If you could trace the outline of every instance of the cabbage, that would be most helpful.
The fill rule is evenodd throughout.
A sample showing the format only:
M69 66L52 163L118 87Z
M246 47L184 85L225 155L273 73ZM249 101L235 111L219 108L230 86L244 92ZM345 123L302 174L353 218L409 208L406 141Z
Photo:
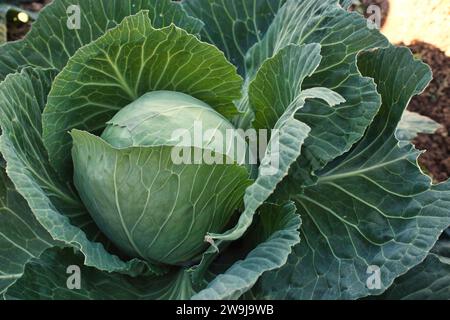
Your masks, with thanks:
M409 141L420 132L432 132L438 126L430 120L405 111L412 96L420 94L432 79L431 70L406 48L393 46L359 14L347 12L350 0L183 0L53 0L39 15L26 39L0 46L0 299L359 299L364 297L449 299L448 240L444 232L450 225L450 182L435 185L416 163L419 153Z
M73 140L74 182L80 196L98 227L118 247L129 256L166 264L186 264L199 255L207 247L203 237L209 232L223 232L234 212L241 205L245 189L250 183L246 166L220 164L214 165L189 163L176 165L172 160L172 146L180 145L180 141L172 136L174 131L185 129L192 137L190 146L183 142L181 151L196 153L209 147L208 141L195 142L192 123L202 118L203 130L213 129L223 133L234 128L230 122L206 104L185 94L166 91L155 91L146 94L121 110L108 122L101 139L80 131L72 131Z

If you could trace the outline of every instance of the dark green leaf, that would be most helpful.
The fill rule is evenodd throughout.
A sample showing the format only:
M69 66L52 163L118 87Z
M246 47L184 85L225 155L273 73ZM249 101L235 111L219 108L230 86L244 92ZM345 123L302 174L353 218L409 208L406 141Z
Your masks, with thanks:
M26 264L33 258L39 257L44 250L56 244L45 230L37 221L33 215L26 202L16 190L6 174L5 169L0 167L0 298L5 294L6 290L22 276Z
M69 58L81 47L95 40L108 30L116 26L126 17L137 13L142 10L148 10L154 27L165 27L173 23L189 32L198 33L202 26L201 21L188 16L184 11L179 3L168 0L131 0L127 1L107 0L55 0L40 13L38 20L33 25L32 29L22 41L14 42L0 47L0 80L4 79L7 74L16 72L27 66L54 68L60 70L65 66ZM76 24L71 23L79 17L79 30Z
M383 104L380 112L362 140L348 153L332 163L320 174L318 184L305 189L304 193L296 197L297 206L303 221L301 232L302 242L296 247L288 262L283 268L264 277L262 283L265 298L310 299L353 299L383 292L399 276L422 261L433 246L441 232L450 224L450 183L432 187L430 179L422 173L417 164L418 153L410 146L400 147L394 136L396 127L411 96L422 91L431 78L430 70L426 65L415 60L409 50L404 48L391 48L371 51L362 55L359 62L363 74L374 77L383 98ZM382 287L371 291L366 285L368 266L380 267Z
M162 277L142 277L132 278L122 274L104 272L83 265L83 257L69 249L60 250L49 249L39 259L35 260L27 266L23 276L8 292L6 299L35 300L157 300L183 300L188 299L195 293L192 288L189 274L183 270L175 270ZM78 274L81 281L79 290L72 287L76 282Z
M201 32L202 39L213 44L223 51L228 59L237 66L240 74L245 76L245 56L248 50L255 43L261 40L274 18L280 7L284 4L286 0L184 0L183 4L188 13L198 18L203 21L205 25Z
M301 222L300 218L296 213L296 209L294 203L289 203L283 206L267 205L262 207L254 227L251 231L256 233L257 245L243 260L235 262L230 268L223 273L216 276L212 282L208 284L207 288L194 295L192 299L218 299L222 300L237 299L243 294L252 288L260 276L265 272L279 268L286 263L288 256L291 252L291 248L300 241L298 232Z
M431 253L422 263L410 270L404 275L395 280L392 286L381 296L376 298L386 300L450 300L450 259L440 256Z
M354 143L360 139L380 107L380 99L372 79L362 77L356 65L356 56L360 51L375 47L385 46L389 43L378 31L369 29L364 18L355 13L350 14L337 5L337 0L318 1L314 0L288 0L277 15L262 41L255 45L249 52L247 59L250 74L255 74L264 61L271 57L289 44L298 44L319 43L322 48L321 52L322 58L321 63L312 76L303 81L302 90L314 87L325 87L341 95L346 101L335 108L316 100L308 101L295 118L311 127L311 132L305 143L302 153L283 184L294 193L301 193L301 186L315 183L314 172L322 168L330 161L348 151Z

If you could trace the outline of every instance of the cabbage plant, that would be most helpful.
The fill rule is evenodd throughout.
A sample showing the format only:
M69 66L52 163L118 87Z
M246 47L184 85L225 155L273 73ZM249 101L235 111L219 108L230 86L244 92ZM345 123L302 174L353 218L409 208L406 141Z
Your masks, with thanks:
M404 111L412 96L422 93L432 78L430 67L415 59L407 48L396 47L360 15L346 11L351 0L188 0L177 2L165 0L55 0L42 11L26 39L0 46L0 153L0 296L8 299L356 299L371 296L449 298L449 246L444 237L437 245L436 241L450 224L450 183L435 185L416 163L419 153L409 141L417 132L434 130L436 125ZM191 134L199 121L204 129L225 135L228 130L266 132L270 135L266 147L259 151L253 164L236 157L236 151L209 140L183 141L181 152L208 154L224 161L177 163L173 156L180 143L173 132L182 129ZM237 142L250 150L249 136L240 135Z

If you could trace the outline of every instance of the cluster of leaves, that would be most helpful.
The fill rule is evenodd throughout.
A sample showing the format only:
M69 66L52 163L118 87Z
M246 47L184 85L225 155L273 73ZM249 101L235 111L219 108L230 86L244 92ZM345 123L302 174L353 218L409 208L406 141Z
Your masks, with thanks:
M436 244L441 234L450 224L450 183L434 185L417 165L418 151L407 141L419 131L416 115L403 113L411 97L422 92L432 78L430 69L412 56L408 49L394 47L376 30L368 28L364 17L346 10L351 0L187 0L177 3L166 0L54 0L41 13L26 39L0 46L0 150L2 157L0 171L0 296L9 299L234 299L242 297L272 299L356 299L371 296L390 298L450 298L449 246L445 236ZM245 192L243 209L235 226L223 234L208 234L208 240L214 244L204 254L198 266L169 267L124 257L102 234L80 200L72 181L71 137L67 132L75 128L97 134L118 111L144 94L156 90L179 91L204 101L240 128L280 129L280 166L273 176L258 175ZM66 267L77 264L82 270L82 286L79 291L66 288ZM78 4L81 14L80 29L67 29L67 7ZM381 287L366 286L369 266L378 266L381 277ZM97 148L90 135L78 132L76 138L90 140L89 148ZM261 158L260 171L269 164ZM435 127L427 121L425 132Z

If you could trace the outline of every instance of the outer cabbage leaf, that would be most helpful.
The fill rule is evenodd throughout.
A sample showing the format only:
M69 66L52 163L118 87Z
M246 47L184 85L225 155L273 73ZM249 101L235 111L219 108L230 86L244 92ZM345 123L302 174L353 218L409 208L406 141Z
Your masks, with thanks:
M250 239L244 238L247 247L253 245L258 244L255 248L249 252L247 256L241 260L237 261L227 270L223 273L218 275L210 282L206 288L191 298L194 299L213 299L222 300L237 299L252 288L258 279L263 273L280 267L286 263L288 256L291 252L291 248L300 241L298 230L300 226L301 222L300 218L293 203L288 203L283 206L267 205L263 206L257 216L257 220L249 235Z
M191 284L189 274L181 269L173 271L161 277L140 277L134 278L116 273L108 273L83 265L83 257L69 249L60 250L51 249L44 252L40 258L27 265L23 276L11 287L6 296L7 299L46 300L173 300L189 299L194 293ZM68 289L67 283L73 284L70 278L72 273L68 273L74 266L78 266L80 271L80 289Z
M278 13L263 39L250 50L246 61L251 78L255 74L263 62L290 44L319 43L322 48L321 52L322 58L321 63L312 76L303 80L302 90L314 87L326 87L341 95L347 101L334 108L317 100L309 100L298 113L296 118L310 127L311 132L304 144L302 154L293 166L288 177L283 184L290 188L292 193L301 193L301 185L309 185L315 183L313 172L324 167L328 162L348 151L354 143L360 139L378 111L381 103L373 79L362 77L356 65L356 56L360 51L375 47L386 46L389 41L377 31L367 28L367 21L355 12L351 14L342 9L335 0L318 1L314 0L289 0Z
M442 126L430 118L421 115L417 113L406 110L403 115L396 132L396 136L398 140L403 142L408 143L414 139L420 133L432 134Z
M450 238L445 231L430 253L423 262L410 270L405 274L396 279L392 285L380 296L376 299L395 300L450 300Z
M431 253L422 263L410 270L404 275L395 280L392 286L381 296L378 298L386 300L450 300L450 259L445 257L439 256Z
M202 27L202 22L186 14L180 4L169 0L130 0L126 1L120 0L54 0L42 10L37 21L33 25L32 29L26 36L24 40L8 43L0 48L0 79L3 80L7 74L16 72L27 66L50 68L61 70L66 64L69 58L81 47L96 39L118 24L126 17L137 13L142 10L149 10L154 27L165 27L173 23L191 33L198 33ZM68 25L76 21L78 15L80 25L69 28Z
M183 0L183 6L189 14L202 20L205 24L201 32L202 39L211 43L224 52L229 61L236 65L240 74L245 76L245 56L247 52L256 42L260 41L269 27L279 9L287 0Z
M5 294L6 290L22 276L26 264L32 259L40 256L42 252L56 244L46 231L36 220L22 196L16 191L12 183L7 176L4 168L0 168L0 298Z
M51 166L41 137L41 113L45 105L51 82L55 75L55 70L46 70L26 68L19 74L9 75L0 87L0 99L2 103L0 110L0 125L3 131L3 135L0 139L0 150L7 162L7 169L8 175L19 193L24 197L36 218L54 239L81 250L85 256L85 265L94 266L102 270L126 272L137 274L147 269L149 264L136 260L125 262L106 251L103 245L94 241L104 238L70 185L63 183Z
M303 221L301 232L302 242L294 248L294 252L285 266L264 276L262 280L263 298L311 299L353 299L381 293L392 284L393 280L423 260L441 233L450 223L450 215L448 209L450 205L450 184L445 184L431 187L430 178L422 174L417 164L418 152L411 146L400 147L394 135L398 123L411 96L420 93L430 81L431 75L429 68L421 62L414 60L410 50L403 48L391 48L372 51L362 54L359 59L359 66L365 75L373 77L383 98L382 108L362 140L348 153L335 161L319 174L318 185L304 189L304 193L296 197L297 206ZM374 265L380 268L382 285L380 289L369 290L366 284L368 267Z
M255 118L253 122L253 127L257 129L273 129L278 121L293 102L297 100L302 91L302 84L305 78L312 75L319 65L322 58L320 54L321 48L320 44L310 44L308 45L289 45L278 52L274 57L267 59L258 71L254 80L250 83L248 95L249 95L249 101L255 113Z
M119 110L149 91L161 90L178 91L192 96L206 103L225 116L233 115L236 111L233 101L241 96L240 90L243 80L237 75L235 67L230 64L219 50L208 44L201 42L194 36L172 25L162 29L153 29L147 11L143 11L136 15L125 18L121 24L90 44L80 49L69 61L67 65L58 76L53 84L43 116L44 141L49 153L50 160L59 173L70 179L71 167L70 155L71 139L67 132L73 128L98 133L115 114Z
M235 227L222 234L209 234L210 239L215 240L228 241L235 240L241 237L252 223L255 212L273 193L280 182L286 176L291 165L300 155L302 145L310 130L308 126L294 119L295 113L304 106L306 98L324 98L329 103L334 104L339 102L329 100L329 94L324 97L320 96L323 91L318 90L307 92L302 95L298 87L306 76L320 64L320 45L294 46L288 47L281 51L272 59L267 60L261 68L251 86L251 98L259 103L261 118L264 118L267 104L272 105L276 113L268 122L261 121L266 129L273 131L265 155L261 160L258 176L254 184L247 189L244 198L244 211ZM261 89L275 86L277 90L273 95ZM341 101L342 97L336 94L337 99ZM311 63L309 67L302 67L307 63ZM317 92L319 96L314 96ZM280 75L284 74L286 78Z

